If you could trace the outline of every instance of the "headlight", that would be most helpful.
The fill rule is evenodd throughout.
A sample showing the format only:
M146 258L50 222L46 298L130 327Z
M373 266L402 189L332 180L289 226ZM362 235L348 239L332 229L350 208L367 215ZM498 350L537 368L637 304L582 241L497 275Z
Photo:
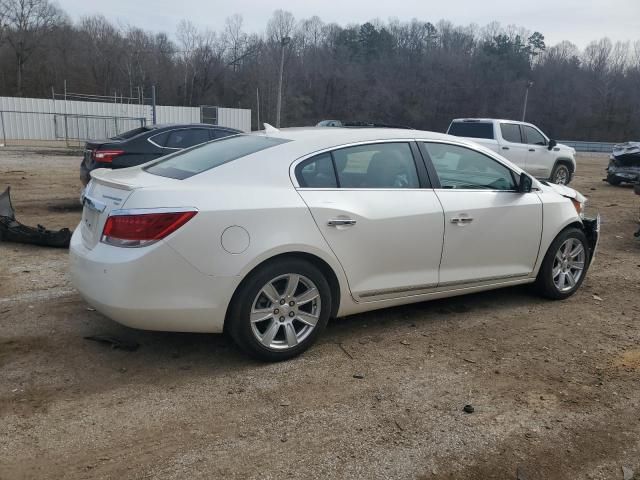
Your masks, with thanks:
M584 210L586 202L586 201L582 203L577 200L573 198L571 198L571 202L572 202L579 216L582 218L584 217Z

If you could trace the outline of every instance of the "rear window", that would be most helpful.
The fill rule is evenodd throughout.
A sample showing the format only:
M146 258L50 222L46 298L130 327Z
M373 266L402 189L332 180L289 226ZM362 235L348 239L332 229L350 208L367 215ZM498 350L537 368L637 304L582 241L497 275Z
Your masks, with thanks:
M483 122L452 122L447 133L454 136L476 138L494 139L493 123Z
M145 168L147 172L160 176L178 179L185 179L237 159L289 141L285 139L250 135L238 135L225 138L191 148L161 159Z
M133 129L119 134L114 137L111 137L112 140L125 140L133 137L142 133L144 133L150 131L151 129L147 127L138 127L140 128Z

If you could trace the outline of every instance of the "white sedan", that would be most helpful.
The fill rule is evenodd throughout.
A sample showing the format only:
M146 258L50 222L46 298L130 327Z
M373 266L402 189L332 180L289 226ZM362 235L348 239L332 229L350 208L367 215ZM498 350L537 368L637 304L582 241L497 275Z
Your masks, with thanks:
M600 219L584 217L584 197L571 188L538 182L498 154L460 138L424 131L372 128L314 128L267 130L218 140L136 167L118 170L95 170L83 196L83 218L72 239L70 251L72 280L84 298L101 313L125 325L140 329L197 332L227 332L250 355L267 360L282 360L303 352L318 338L330 317L340 317L365 311L533 282L544 296L560 300L573 294L583 281L597 245Z

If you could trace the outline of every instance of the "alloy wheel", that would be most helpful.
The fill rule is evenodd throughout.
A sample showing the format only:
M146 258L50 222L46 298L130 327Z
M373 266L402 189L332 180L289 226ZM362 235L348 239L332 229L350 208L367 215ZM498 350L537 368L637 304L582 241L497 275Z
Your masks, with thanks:
M568 168L560 166L557 170L555 175L554 182L556 184L562 185L566 185L568 183L569 175Z
M560 292L566 292L572 290L578 283L584 271L585 265L586 253L582 242L575 238L568 238L560 247L555 255L552 274L554 284Z
M306 339L315 328L320 318L321 308L321 299L319 291L315 284L308 278L302 275L290 273L273 278L262 287L253 301L250 314L251 330L258 341L265 347L276 350L284 350L294 348Z

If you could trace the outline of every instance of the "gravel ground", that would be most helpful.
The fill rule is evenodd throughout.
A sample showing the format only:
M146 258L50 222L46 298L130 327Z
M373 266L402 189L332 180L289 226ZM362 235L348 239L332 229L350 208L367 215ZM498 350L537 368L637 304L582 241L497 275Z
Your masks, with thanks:
M633 238L640 202L631 189L602 183L606 156L580 156L574 184L603 215L603 235L597 258L580 292L564 302L543 301L527 288L514 288L384 310L333 321L317 345L300 358L281 364L258 364L244 357L223 335L148 333L122 327L88 308L69 283L66 251L0 243L0 478L271 478L534 479L623 479L622 466L640 471L640 322L640 242ZM0 152L0 188L10 183L19 221L29 224L41 223L51 228L74 227L79 220L78 157L3 148ZM140 348L132 353L82 339L91 334L107 334L140 343ZM465 404L475 406L472 414L462 412Z

